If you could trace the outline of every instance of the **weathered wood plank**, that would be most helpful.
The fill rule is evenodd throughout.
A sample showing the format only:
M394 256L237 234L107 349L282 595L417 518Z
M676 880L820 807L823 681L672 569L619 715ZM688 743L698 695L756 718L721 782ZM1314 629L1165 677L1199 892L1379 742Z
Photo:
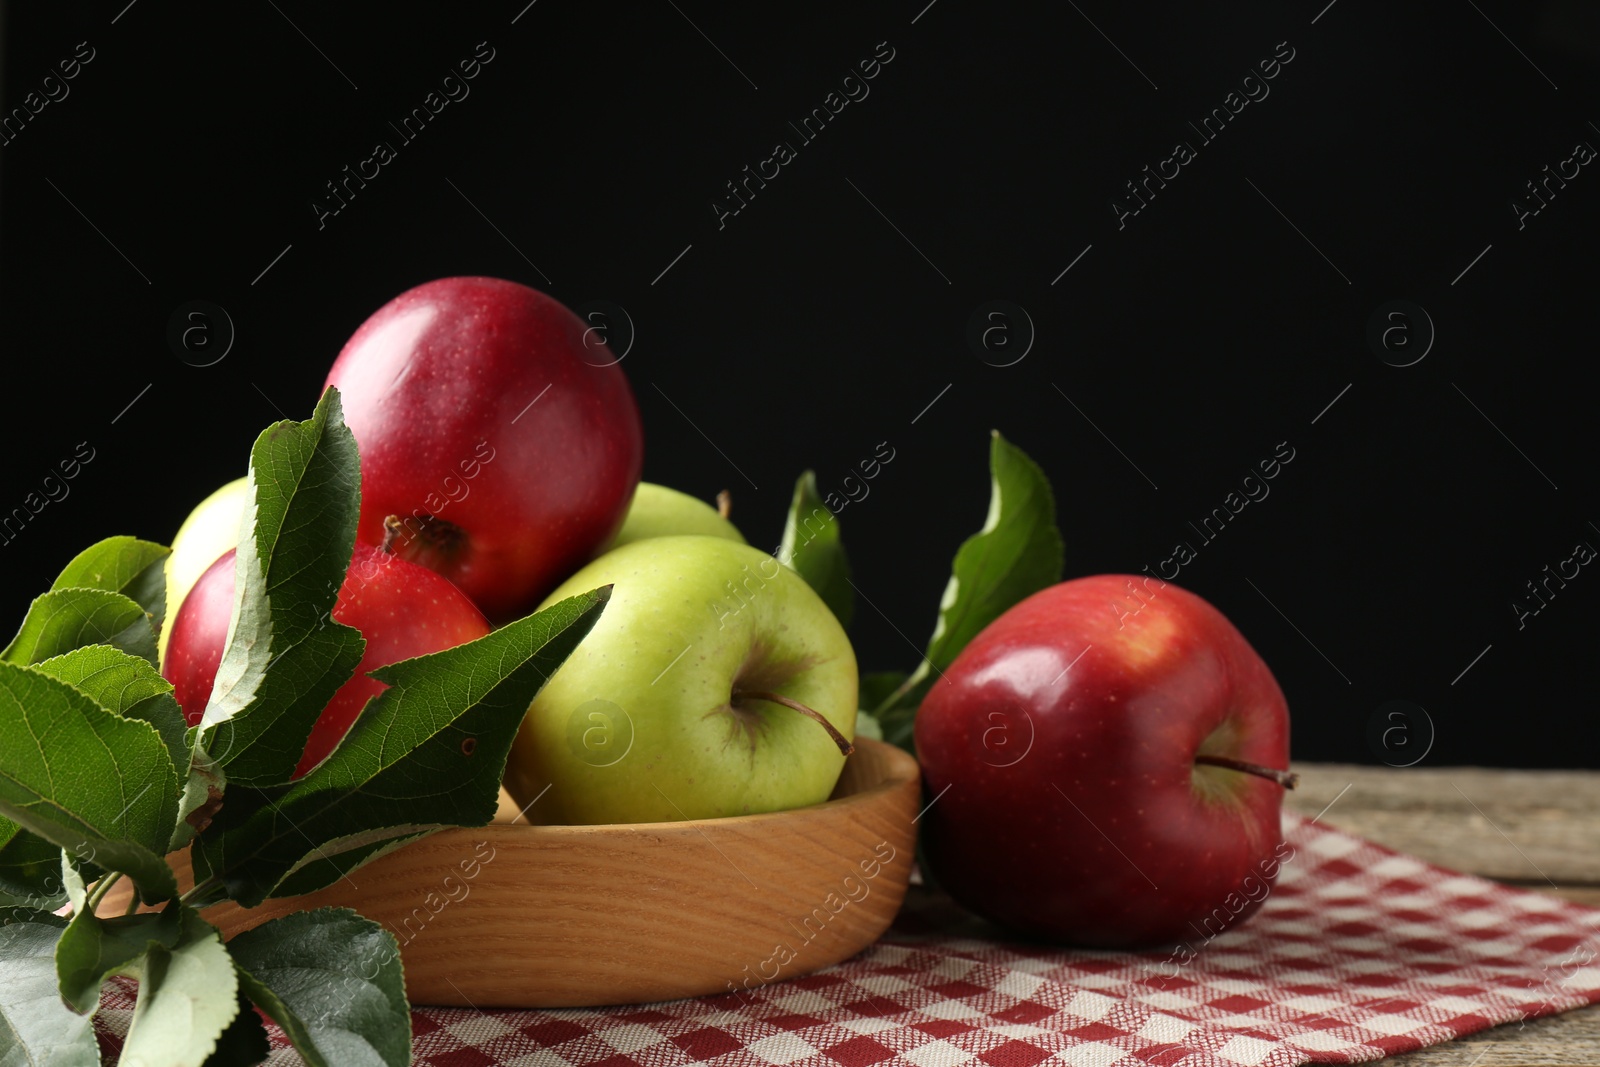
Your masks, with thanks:
M1600 1064L1600 1006L1592 1006L1524 1024L1511 1023L1464 1038L1403 1055L1387 1058L1381 1063L1398 1067L1504 1067L1526 1065L1544 1067L1593 1067Z
M1600 886L1600 774L1574 771L1525 771L1472 768L1389 768L1310 763L1294 765L1301 775L1300 788L1288 794L1287 807L1313 818L1325 809L1324 822L1438 864L1494 878L1528 883Z
M1295 764L1301 775L1300 788L1288 795L1286 807L1374 841L1454 869L1471 872L1593 906L1600 906L1600 772L1494 770L1479 768L1387 768L1326 764ZM1381 1062L1399 1067L1593 1067L1600 1064L1600 1005L1531 1022L1511 1024Z
M1575 886L1565 885L1552 887L1542 882L1521 882L1511 881L1507 883L1518 887L1556 896L1592 907L1600 908L1600 886Z

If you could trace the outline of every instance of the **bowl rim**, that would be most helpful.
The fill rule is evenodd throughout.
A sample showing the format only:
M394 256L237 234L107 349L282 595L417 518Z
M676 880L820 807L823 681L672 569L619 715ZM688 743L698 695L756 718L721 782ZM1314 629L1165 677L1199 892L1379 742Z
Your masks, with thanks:
M854 742L859 751L864 744L884 749L885 774L870 786L854 793L798 808L715 818L665 821L591 824L540 824L494 821L478 827L451 827L442 832L456 831L474 833L493 831L498 834L540 832L552 837L580 837L614 833L673 832L692 827L700 830L761 823L824 810L835 811L874 802L885 793L898 789L922 776L920 765L913 754L891 743L871 738L859 738Z

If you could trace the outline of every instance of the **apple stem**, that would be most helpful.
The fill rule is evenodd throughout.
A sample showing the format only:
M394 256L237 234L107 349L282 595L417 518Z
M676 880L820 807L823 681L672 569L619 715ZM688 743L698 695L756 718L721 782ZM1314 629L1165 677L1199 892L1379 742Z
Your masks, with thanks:
M1194 763L1212 765L1258 776L1275 782L1287 790L1296 788L1298 781L1298 773L1271 768L1226 756L1209 754L1199 754L1194 758Z
M736 703L745 698L763 700L787 707L811 718L822 725L843 755L848 756L854 752L854 745L847 739L819 712L795 700L771 691L745 690L735 690L732 694L732 701Z
M724 489L718 492L716 499L717 510L720 517L725 520L729 520L731 513L731 494L729 490Z
M384 537L379 549L386 554L394 555L395 551L395 543L399 536L403 526L397 515L389 515L384 520Z

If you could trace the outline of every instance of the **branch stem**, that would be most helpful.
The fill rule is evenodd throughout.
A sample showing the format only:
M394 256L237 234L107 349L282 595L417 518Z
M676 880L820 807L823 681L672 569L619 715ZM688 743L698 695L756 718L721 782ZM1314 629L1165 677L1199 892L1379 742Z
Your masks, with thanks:
M121 872L116 872L100 879L85 897L84 910L93 915L101 901L109 891L123 876Z
M179 903L188 904L194 899L207 893L221 883L217 876L213 875L192 887L179 898Z
M925 668L931 667L930 661L924 659L914 671L908 675L902 683L872 710L873 715L877 717L896 707L901 699L921 682L928 672Z

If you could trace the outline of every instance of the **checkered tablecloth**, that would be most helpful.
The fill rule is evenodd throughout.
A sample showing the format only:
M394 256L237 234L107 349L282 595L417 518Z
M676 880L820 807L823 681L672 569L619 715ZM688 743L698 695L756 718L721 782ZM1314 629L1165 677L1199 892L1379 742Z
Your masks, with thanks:
M1229 1067L1371 1060L1510 1022L1600 1001L1600 911L1443 869L1296 816L1285 815L1285 835L1295 851L1258 914L1238 928L1184 950L1132 954L1049 949L1009 940L937 894L914 887L894 928L866 952L823 972L762 988L747 1000L730 995L625 1008L542 1011L474 1011L420 1007L413 1014L416 1064L441 1067L499 1064L539 1067L668 1067L699 1062L716 1067L900 1067L1030 1067L1042 1061L1096 1067ZM109 988L98 1018L102 1044L114 1052L132 1011L131 985ZM275 1027L273 1065L300 1063Z

